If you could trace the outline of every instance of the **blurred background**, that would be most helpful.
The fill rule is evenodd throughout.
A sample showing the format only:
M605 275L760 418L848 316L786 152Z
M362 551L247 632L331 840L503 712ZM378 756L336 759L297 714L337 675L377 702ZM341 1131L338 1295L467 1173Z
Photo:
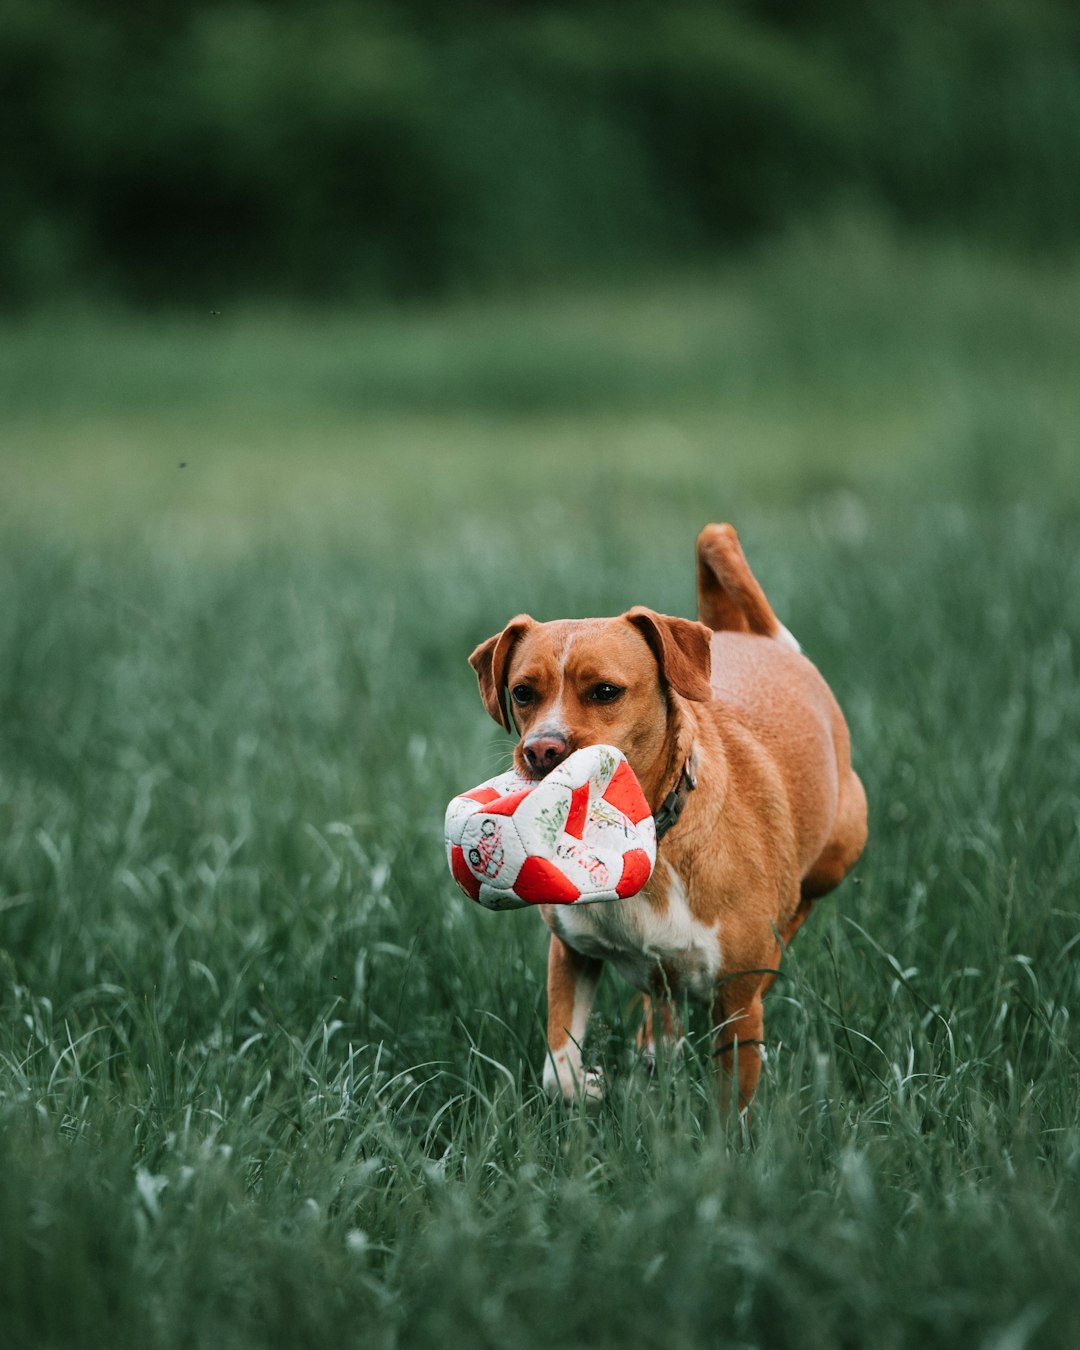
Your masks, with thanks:
M4 143L1 276L8 302L25 305L74 294L137 304L219 305L257 296L322 301L420 300L629 275L711 259L838 204L881 212L907 227L971 233L983 243L1034 252L1071 247L1080 228L1080 20L1073 5L1047 0L893 4L836 0L809 7L764 0L659 5L501 0L460 4L162 0L136 7L107 0L10 0L0 21L4 100L11 131Z
M852 529L861 509L899 497L1071 501L1080 397L1075 376L1080 306L1080 10L1060 0L781 3L777 0L653 4L508 0L370 2L9 0L0 16L0 82L10 131L0 147L0 412L8 517L201 529L216 542L254 524L296 530L301 516L356 538L420 519L457 544L483 520L515 519L540 538L575 516L620 531L647 499L650 515L671 504L674 530L762 504L821 504Z

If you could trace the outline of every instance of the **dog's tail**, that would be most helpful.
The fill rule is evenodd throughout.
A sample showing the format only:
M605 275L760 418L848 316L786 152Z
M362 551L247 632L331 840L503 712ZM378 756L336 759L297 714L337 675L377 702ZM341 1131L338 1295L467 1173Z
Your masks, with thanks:
M697 538L698 619L716 631L732 631L756 634L776 640L796 651L801 650L799 643L777 618L747 562L734 529L731 524L713 524L706 525Z

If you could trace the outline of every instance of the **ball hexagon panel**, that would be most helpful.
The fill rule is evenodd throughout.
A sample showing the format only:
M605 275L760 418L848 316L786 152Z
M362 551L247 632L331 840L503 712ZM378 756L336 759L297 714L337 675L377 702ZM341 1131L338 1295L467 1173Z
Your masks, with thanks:
M601 744L576 751L537 783L510 771L453 798L446 811L445 834L448 859L454 880L469 897L492 909L516 908L539 903L567 904L624 899L638 893L650 879L656 856L655 824L637 779L620 750Z

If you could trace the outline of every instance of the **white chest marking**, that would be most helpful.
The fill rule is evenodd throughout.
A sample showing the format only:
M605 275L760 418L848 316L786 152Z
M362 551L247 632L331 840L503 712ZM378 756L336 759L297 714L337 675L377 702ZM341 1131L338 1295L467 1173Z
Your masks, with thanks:
M652 907L644 893L623 901L600 904L554 907L551 913L555 930L566 943L581 954L610 961L630 984L648 993L652 988L658 965L662 962L674 994L685 992L698 999L709 1000L722 963L718 926L709 927L692 916L684 883L667 862L660 863L648 890L665 883L659 875L662 867L666 873L667 908L662 914Z

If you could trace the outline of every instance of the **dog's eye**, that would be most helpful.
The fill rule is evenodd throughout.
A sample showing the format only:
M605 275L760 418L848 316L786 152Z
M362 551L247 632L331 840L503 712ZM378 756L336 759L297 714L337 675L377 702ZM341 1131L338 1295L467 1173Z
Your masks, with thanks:
M533 702L535 696L534 691L529 685L522 684L513 687L511 691L511 697L514 703L520 706L525 706Z
M600 682L592 687L590 691L590 698L594 701L600 703L612 703L625 692L623 688L607 682Z

